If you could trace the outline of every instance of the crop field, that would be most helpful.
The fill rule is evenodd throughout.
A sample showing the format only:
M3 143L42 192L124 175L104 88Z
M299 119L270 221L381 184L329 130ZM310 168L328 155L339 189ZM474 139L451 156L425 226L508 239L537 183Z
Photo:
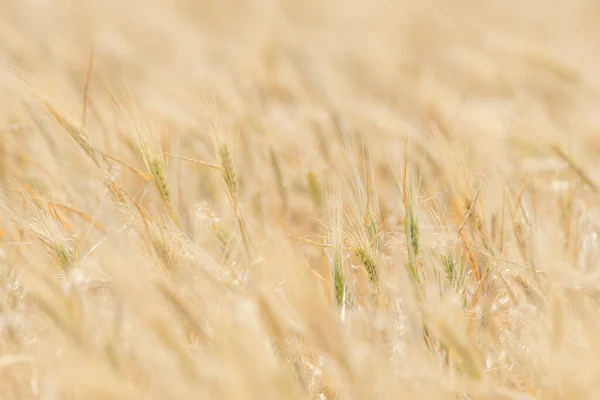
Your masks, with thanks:
M0 400L184 400L303 399L326 400L596 400L600 395L600 5L594 0L349 0L0 0Z

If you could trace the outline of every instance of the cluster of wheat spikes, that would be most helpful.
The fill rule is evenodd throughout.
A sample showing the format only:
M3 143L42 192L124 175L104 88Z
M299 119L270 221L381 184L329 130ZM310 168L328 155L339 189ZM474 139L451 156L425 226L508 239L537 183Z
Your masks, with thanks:
M551 400L600 398L600 178L598 158L600 151L600 8L594 0L475 1L305 0L132 0L128 1L8 0L0 4L0 400L187 399L314 399Z

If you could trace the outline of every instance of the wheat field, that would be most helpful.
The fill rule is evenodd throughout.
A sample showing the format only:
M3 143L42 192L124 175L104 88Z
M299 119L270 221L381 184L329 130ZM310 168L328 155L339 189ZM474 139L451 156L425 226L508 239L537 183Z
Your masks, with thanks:
M361 399L551 400L600 398L600 173L600 5L594 0L435 0L126 0L2 0L0 10L0 399L80 400L109 399Z

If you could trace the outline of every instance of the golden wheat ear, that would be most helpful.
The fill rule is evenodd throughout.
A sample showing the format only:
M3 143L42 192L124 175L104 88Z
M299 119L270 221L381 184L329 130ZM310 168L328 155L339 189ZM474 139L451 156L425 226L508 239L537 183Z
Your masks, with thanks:
M149 174L160 197L167 209L168 214L174 223L179 227L179 222L177 214L174 208L171 190L167 177L166 165L166 161L163 154L160 150L155 138L147 132L138 132L138 144L137 151L148 174Z
M240 207L238 195L238 177L229 146L225 142L221 140L217 149L217 153L222 173L222 179L224 183L227 195L238 222L238 228L246 255L248 262L252 262L253 258L252 249L244 218L242 217Z

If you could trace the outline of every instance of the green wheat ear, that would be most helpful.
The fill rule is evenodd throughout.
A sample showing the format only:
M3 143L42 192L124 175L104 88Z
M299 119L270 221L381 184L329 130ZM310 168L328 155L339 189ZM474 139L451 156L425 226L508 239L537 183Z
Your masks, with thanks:
M334 283L335 295L337 304L341 307L343 305L345 292L345 285L342 267L342 257L339 251L336 251L334 262Z
M418 222L413 212L412 205L409 205L406 211L404 222L405 232L407 240L408 254L408 266L411 276L417 285L419 282L419 277L417 269L417 257L419 253L419 233Z
M223 144L219 149L218 153L222 168L222 175L227 189L233 201L237 204L237 175L234 167L233 162L230 151L227 145Z
M231 253L231 248L232 232L223 224L221 222L215 221L211 226L212 231L217 239L221 244L223 251L224 259L228 259Z
M161 197L166 204L170 207L171 201L171 194L165 174L164 165L160 159L152 157L149 161L149 171L154 180L155 185L158 190Z
M65 271L69 270L73 262L73 255L71 250L63 243L59 242L54 245L54 250L60 266L64 272Z
M312 198L315 205L320 207L323 203L323 195L322 190L320 184L316 175L313 171L309 171L307 175L307 179L310 192Z
M355 249L355 253L358 257L363 265L371 282L377 287L379 283L379 277L377 264L371 254L369 250L363 247L359 247Z
M172 203L171 193L166 175L166 170L164 158L162 156L152 145L147 137L143 137L137 150L142 159L143 163L151 177L161 199L167 208L170 216L174 223L179 227L179 222Z
M448 253L441 256L445 274L446 278L449 283L453 282L456 276L457 272L456 267L456 263L450 252L446 252Z
M376 249L380 247L381 240L379 232L379 225L374 217L370 217L370 221L367 225L367 229L370 243L372 243L372 247Z
M283 180L283 176L280 165L278 155L271 149L269 149L270 155L271 165L274 173L277 186L278 190L281 200L284 214L287 214L288 210L288 204L287 193L284 184Z
M252 260L252 254L246 226L241 214L237 195L238 185L237 175L229 148L226 143L223 142L218 150L218 155L222 170L222 176L233 209L236 214L238 224L238 228L241 236L244 249L249 260Z

